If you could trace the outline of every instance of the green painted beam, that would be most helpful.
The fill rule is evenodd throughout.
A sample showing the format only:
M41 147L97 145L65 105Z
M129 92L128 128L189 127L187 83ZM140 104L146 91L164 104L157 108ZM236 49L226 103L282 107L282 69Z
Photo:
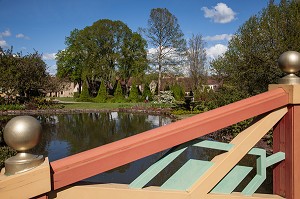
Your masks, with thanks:
M224 143L215 141L205 140L204 141L194 144L193 146L208 148L213 149L227 151L228 151L235 145L228 143Z
M213 164L213 162L207 161L198 160L190 159L173 175L161 186L161 189L174 190L186 190L190 188Z
M213 162L198 160L190 159L172 176L161 186L161 189L186 190L190 188L213 164ZM242 193L245 195L252 195L256 191L266 178L266 168L281 161L285 159L285 155L283 152L279 152L268 157L266 157L266 150L258 148L253 148L247 154L258 156L256 163L257 163L257 174L244 189ZM187 147L182 148L176 148L178 149L168 154L164 157L151 166L143 173L128 186L132 188L137 188L141 189L160 172L169 164L179 156ZM250 167L236 165L216 186L210 193L217 193L230 194L240 183L249 173L253 169ZM231 150L234 145L229 143L224 143L213 141L205 140L192 145L194 146L220 150L227 151Z
M266 163L266 167L268 167L277 163L285 159L285 153L283 152L278 152L272 155L267 157Z
M230 194L234 191L234 190L240 183L249 173L253 168L252 167L242 166L237 165L223 178L221 182L219 182L215 188L211 191L211 193Z
M186 147L179 150L176 150L170 153L152 165L130 184L129 185L130 189L131 188L141 189L161 171L169 164L181 154L187 147Z
M256 161L257 174L256 175L249 183L244 189L242 192L243 195L251 195L259 188L266 178L266 152L264 149L256 148L252 148L248 153L248 154L255 155L259 156Z

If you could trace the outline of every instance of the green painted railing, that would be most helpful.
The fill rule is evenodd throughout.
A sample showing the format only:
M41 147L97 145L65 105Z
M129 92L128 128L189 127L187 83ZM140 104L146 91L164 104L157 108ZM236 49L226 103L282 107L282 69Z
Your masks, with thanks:
M159 188L166 190L188 190L210 167L215 163L208 161L190 159ZM260 186L266 178L266 168L285 159L285 155L282 151L266 157L266 150L258 148L253 148L248 153L248 154L257 156L256 166L257 174L249 183L242 192L245 195L252 195ZM181 154L187 149L187 145L181 149L179 145L145 171L128 186L132 188L140 189L144 187L158 174L176 159ZM216 186L210 193L228 194L232 193L234 190L240 183L250 172L254 168L247 166L242 166L236 165ZM192 144L193 147L200 147L225 151L229 151L234 145L232 144L206 140Z

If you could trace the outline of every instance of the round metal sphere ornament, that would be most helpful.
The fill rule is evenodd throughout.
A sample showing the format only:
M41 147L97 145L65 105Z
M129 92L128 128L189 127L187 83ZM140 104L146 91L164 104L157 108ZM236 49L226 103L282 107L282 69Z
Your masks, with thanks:
M11 175L24 172L34 168L38 166L44 162L44 157L40 155L35 155L25 152L35 147L39 142L41 138L42 127L38 121L34 117L30 116L17 116L9 121L6 125L4 129L3 137L7 145L13 148L18 151L17 155L10 158L5 161L5 175Z
M284 84L300 84L300 78L294 74L300 71L300 53L299 53L295 51L288 51L284 53L279 57L278 64L280 68L283 72L288 73L288 75L284 77L279 80L279 83Z

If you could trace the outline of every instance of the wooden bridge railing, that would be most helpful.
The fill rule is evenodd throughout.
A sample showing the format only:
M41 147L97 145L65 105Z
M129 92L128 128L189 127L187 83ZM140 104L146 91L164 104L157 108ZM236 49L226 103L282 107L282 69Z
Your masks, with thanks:
M202 136L244 120L270 111L284 106L288 104L288 95L283 89L280 88L267 92L229 105L201 114L161 127L118 141L71 156L55 161L50 163L52 169L53 185L54 190L87 178L112 169L136 160L164 150L178 145Z
M43 193L50 191L58 190L79 181L139 159L175 146L216 131L249 118L272 112L280 109L278 113L271 117L264 120L269 126L275 122L280 120L280 122L275 125L274 138L274 152L281 151L286 153L286 158L284 162L276 166L274 173L274 193L290 199L294 199L300 196L299 190L294 187L299 185L299 174L300 170L295 168L300 165L300 146L296 145L296 140L300 141L300 124L296 119L300 120L300 102L299 85L274 85L270 87L270 91L198 115L161 127L106 145L55 161L50 163L51 171L51 186L48 191L38 192ZM153 197L178 198L190 198L187 192L158 192L154 188L149 196L145 196L141 197L143 193L141 190L125 192L129 199L134 193L134 198L149 198ZM232 143L237 145L234 151L243 150L248 151L259 138L251 128L246 134L247 140L244 140L243 134ZM198 182L207 185L200 189L193 186L192 190L196 194L203 194L202 191L210 190L219 179L216 178L213 183L209 179L213 173L208 172L205 177ZM124 187L120 185L120 189L116 189L112 192L108 187L102 187L101 191L105 194L112 194L117 198L122 196ZM0 195L13 192L12 185L2 186L2 188L0 183ZM217 165L223 165L219 158L215 161L216 167L211 169L215 172L223 169ZM210 194L204 198L224 198L219 194ZM232 194L226 198L241 198L241 195ZM253 196L249 198L263 198L263 196ZM266 196L266 198L278 198L275 196ZM257 127L251 127L256 130L260 127L259 123ZM23 186L25 187L33 184L31 182ZM225 168L229 171L232 165ZM281 120L280 119L287 111L287 113ZM242 146L247 145L248 149ZM269 125L268 121L273 121ZM251 139L251 144L247 143ZM94 188L89 190L93 192ZM47 194L43 196L47 198Z

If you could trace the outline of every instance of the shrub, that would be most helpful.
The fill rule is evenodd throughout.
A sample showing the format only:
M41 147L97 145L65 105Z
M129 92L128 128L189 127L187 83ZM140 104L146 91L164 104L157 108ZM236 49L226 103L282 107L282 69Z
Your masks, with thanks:
M106 102L108 94L107 95L106 87L103 81L102 81L100 85L100 87L98 91L97 97L95 98L95 102L103 103Z
M172 86L171 89L171 90L173 93L175 100L180 101L184 100L185 92L184 94L184 89L178 84L176 84Z
M11 118L6 118L2 120L1 119L0 126L0 171L4 166L4 161L10 157L11 157L17 154L16 150L13 149L7 146L4 141L3 136L3 132L4 126L8 121Z
M122 90L121 84L122 83L118 82L116 89L114 93L114 97L113 102L121 103L126 101L125 100L125 99L123 95Z
M173 104L175 101L175 97L174 99L172 91L160 91L160 96L155 96L154 99L156 103L160 103Z
M37 97L35 98L31 98L29 102L25 103L25 109L29 110L46 109L60 109L64 108L64 105L60 104L58 104L54 101L52 99L48 99L41 97Z
M130 102L137 102L139 101L139 97L138 90L137 86L133 83L130 90L129 97Z
M148 95L148 101L152 101L153 100L152 93L150 89L149 84L146 83L144 87L144 90L142 94L142 99L145 100L146 100L146 99Z
M1 147L0 148L0 171L5 165L5 160L17 154L16 150L13 149L7 146L3 146Z
M80 96L79 92L74 92L73 97L75 99L79 98Z
M91 100L91 96L90 98L88 87L86 81L83 81L83 84L81 93L79 98L77 99L76 100L76 101L85 102L90 102Z

